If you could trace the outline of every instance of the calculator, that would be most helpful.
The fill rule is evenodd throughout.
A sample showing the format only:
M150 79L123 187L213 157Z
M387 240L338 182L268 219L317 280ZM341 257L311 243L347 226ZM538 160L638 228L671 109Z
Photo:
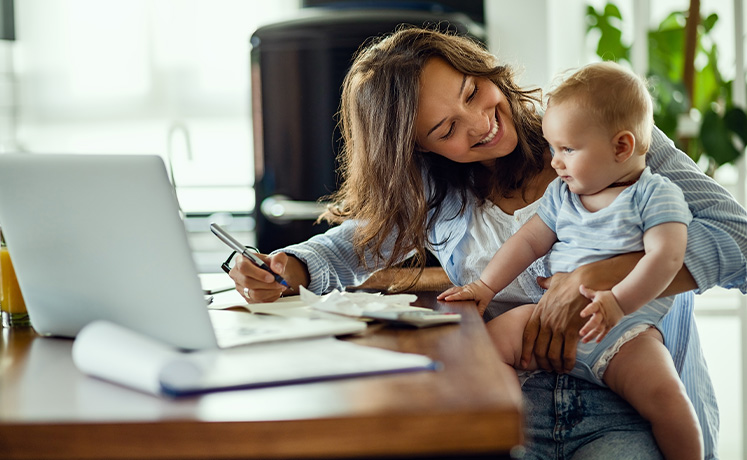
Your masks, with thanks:
M422 310L417 311L386 311L364 312L360 315L364 318L368 318L385 322L391 324L401 326L407 326L420 328L446 324L460 323L461 319L461 315L453 312L439 312L431 310Z

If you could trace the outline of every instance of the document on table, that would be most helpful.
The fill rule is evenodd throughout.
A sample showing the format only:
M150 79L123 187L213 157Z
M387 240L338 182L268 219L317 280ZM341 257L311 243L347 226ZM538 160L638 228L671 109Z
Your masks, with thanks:
M236 292L221 295L214 303L208 307L212 310L220 310L240 306L252 312L287 317L320 318L363 318L365 312L409 312L432 311L427 308L411 305L417 300L417 296L413 294L393 294L385 295L380 293L360 292L345 292L335 291L322 295L317 295L300 286L300 295L281 298L274 302L249 304Z
M329 337L265 343L226 349L191 352L182 352L151 338L106 321L96 321L86 326L78 335L73 346L73 361L83 373L152 394L175 396L189 395L211 391L269 386L388 373L438 369L438 363L423 355L403 353L359 345Z

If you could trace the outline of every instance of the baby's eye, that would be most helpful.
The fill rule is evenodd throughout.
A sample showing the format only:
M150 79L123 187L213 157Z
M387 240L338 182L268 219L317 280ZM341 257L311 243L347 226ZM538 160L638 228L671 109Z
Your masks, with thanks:
M574 149L569 147L563 147L562 149L564 154L568 155L572 155L574 153Z

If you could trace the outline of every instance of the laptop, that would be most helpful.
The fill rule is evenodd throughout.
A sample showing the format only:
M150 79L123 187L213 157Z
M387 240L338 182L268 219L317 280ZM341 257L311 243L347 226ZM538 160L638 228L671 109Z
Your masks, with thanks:
M362 322L324 319L288 323L281 318L267 318L246 314L237 331L225 327L225 321L217 328L213 327L211 316L238 312L209 312L180 214L177 200L162 159L153 155L1 154L0 159L0 221L34 330L43 335L75 337L84 326L95 320L107 320L181 349L192 350L218 348L224 345L215 330L226 333L231 346L270 340L356 333L366 328Z

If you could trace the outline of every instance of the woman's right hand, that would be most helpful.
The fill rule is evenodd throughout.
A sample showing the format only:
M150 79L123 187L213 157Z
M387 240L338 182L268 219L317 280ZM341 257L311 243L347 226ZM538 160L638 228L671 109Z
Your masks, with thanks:
M520 366L524 367L530 362L533 354L539 367L545 370L566 373L570 372L575 365L577 345L580 337L579 331L587 321L579 314L591 301L580 293L580 285L600 290L610 289L629 273L642 256L642 252L619 255L611 258L598 261L579 267L571 273L557 273L551 277L540 281L540 286L547 290L540 300L524 330L522 352Z
M239 256L235 257L236 263L230 270L229 275L235 283L237 291L250 303L273 302L289 291L297 293L299 285L308 285L309 277L306 267L300 260L281 252L270 256L262 254L257 254L274 272L281 275L289 284L292 288L287 288L278 283L271 274L257 266L247 259Z

